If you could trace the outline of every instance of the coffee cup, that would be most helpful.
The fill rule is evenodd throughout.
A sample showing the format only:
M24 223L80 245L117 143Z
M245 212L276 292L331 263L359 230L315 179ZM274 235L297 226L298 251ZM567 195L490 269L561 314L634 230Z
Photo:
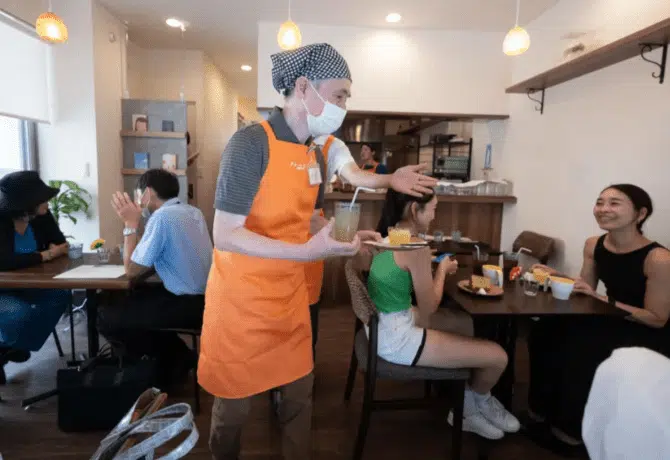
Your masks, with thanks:
M483 265L482 268L483 275L488 278L496 285L503 288L504 281L503 272L501 267L494 265Z
M574 280L567 278L560 277L554 276L550 276L550 283L553 297L559 300L568 300L573 290L574 286Z

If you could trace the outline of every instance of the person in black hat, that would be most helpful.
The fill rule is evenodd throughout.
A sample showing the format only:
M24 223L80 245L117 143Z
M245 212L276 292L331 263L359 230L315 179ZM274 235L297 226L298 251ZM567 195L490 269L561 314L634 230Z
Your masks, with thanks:
M58 189L47 186L34 171L20 171L5 175L0 181L0 270L13 270L34 266L67 254L68 245L48 207L48 201L58 193ZM0 290L0 384L5 382L3 367L8 361L25 362L30 356L30 352L39 350L50 334L70 301L70 291L52 290Z

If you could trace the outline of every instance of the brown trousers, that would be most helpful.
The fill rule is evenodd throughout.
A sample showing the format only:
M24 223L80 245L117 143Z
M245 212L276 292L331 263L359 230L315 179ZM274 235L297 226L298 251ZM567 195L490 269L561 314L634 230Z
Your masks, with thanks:
M312 445L311 435L313 373L306 376L293 382L280 387L281 399L279 410L279 420L282 430L282 447L284 460L311 460ZM212 411L209 445L214 460L238 460L241 448L241 434L242 428L249 415L252 397L233 399L215 398Z

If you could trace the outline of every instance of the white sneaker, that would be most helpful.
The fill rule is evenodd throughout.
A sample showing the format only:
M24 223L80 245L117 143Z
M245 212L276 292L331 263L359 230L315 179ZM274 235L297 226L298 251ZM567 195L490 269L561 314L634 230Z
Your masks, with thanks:
M497 440L504 437L504 432L492 424L479 412L475 412L468 416L464 416L463 421L463 431L471 432L490 440ZM453 427L453 411L450 411L448 415L448 423Z
M494 396L490 396L488 399L481 401L476 401L476 404L479 411L491 424L505 432L512 433L518 432L520 428L520 423L516 417L508 411L505 408Z

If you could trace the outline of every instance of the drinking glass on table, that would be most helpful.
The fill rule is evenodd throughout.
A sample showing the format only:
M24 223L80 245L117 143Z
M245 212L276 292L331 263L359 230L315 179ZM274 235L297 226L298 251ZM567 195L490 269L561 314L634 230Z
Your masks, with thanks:
M102 247L97 249L97 253L99 262L101 264L105 264L109 263L111 254L111 252L108 248Z
M358 203L351 205L347 202L337 202L335 205L335 214L334 233L333 238L342 242L351 242L355 237L358 230L361 209L361 205Z
M475 249L472 254L473 275L483 276L483 265L488 264L489 254L485 251L480 250L478 251Z
M533 297L537 296L540 288L540 283L536 277L530 272L526 272L523 276L523 280L522 280L524 292L525 295Z

